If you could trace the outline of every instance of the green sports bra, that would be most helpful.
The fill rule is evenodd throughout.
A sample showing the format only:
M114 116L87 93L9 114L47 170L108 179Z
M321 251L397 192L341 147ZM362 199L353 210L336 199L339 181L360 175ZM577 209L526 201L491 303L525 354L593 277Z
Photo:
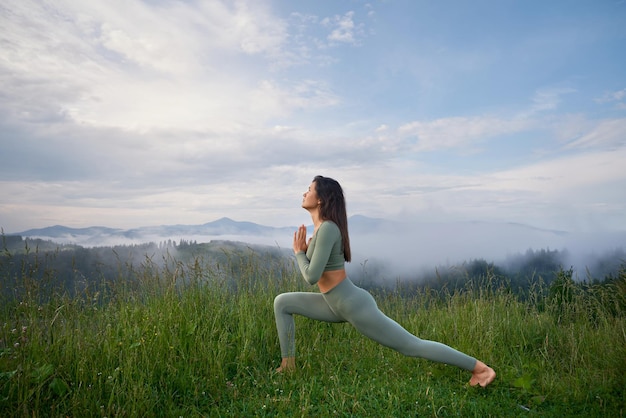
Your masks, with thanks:
M345 260L344 256L342 240L340 231L337 225L331 221L324 221L313 236L309 244L306 253L300 252L295 255L301 272L306 281L312 285L318 282L323 272L344 269Z

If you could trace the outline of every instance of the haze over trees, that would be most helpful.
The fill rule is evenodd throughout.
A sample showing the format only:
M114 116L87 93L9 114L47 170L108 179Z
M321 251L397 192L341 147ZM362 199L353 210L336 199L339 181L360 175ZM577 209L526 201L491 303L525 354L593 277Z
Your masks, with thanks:
M94 247L86 248L78 245L60 244L47 240L22 238L18 236L4 236L0 266L16 283L4 282L2 293L19 292L17 283L25 276L52 291L62 291L72 295L118 281L134 284L139 271L148 268L156 273L160 271L176 271L183 284L194 272L181 266L192 265L217 271L229 282L237 283L237 266L254 261L268 270L295 270L296 266L290 250L277 247L222 240L201 243L182 239L178 241L168 240L156 243ZM437 290L462 291L472 287L505 287L523 299L538 282L550 286L557 279L567 276L575 286L595 286L614 281L626 264L626 255L621 248L591 258L583 277L566 264L569 257L568 251L544 249L537 250L529 249L524 253L509 256L501 264L482 258L462 260L444 265L436 265L431 268L417 267L409 273L394 273L394 264L383 259L367 260L347 265L348 274L354 282L367 289L400 290L407 293L426 288Z

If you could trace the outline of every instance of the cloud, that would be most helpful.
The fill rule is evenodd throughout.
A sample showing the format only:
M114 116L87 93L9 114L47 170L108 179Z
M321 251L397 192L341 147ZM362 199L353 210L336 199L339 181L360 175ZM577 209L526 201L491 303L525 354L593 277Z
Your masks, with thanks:
M607 92L600 97L594 100L597 101L595 102L602 103L621 102L622 101L626 98L626 88L616 91Z
M450 14L433 3L432 15L418 5L387 9L368 2L362 10L341 2L301 5L297 2L235 1L20 1L0 5L0 186L5 200L0 203L0 220L32 227L55 223L91 224L91 218L113 226L132 226L138 223L201 223L224 216L270 224L302 223L308 214L298 211L301 192L315 174L334 176L344 183L352 211L383 217L414 213L435 219L446 215L470 218L549 216L557 220L567 210L604 216L619 225L623 201L609 195L625 184L616 157L623 157L625 124L618 107L625 97L613 79L598 87L585 84L595 76L569 57L585 48L562 35L558 20L537 32L557 36L544 50L544 38L534 32L498 31L500 23L466 34L462 26L433 24L429 17ZM471 23L463 13L463 23L478 28L483 14L474 12ZM567 33L579 27L584 18L570 18ZM520 22L519 28L535 28L536 20ZM601 25L595 25L594 39L600 39ZM591 71L606 67L599 58ZM564 53L545 59L562 46ZM503 15L502 28L512 23ZM600 96L592 109L584 107Z
M365 23L356 21L355 15L355 11L347 11L342 15L336 14L331 16L325 17L309 13L301 13L295 12L290 15L291 28L294 32L291 38L296 49L302 51L309 58L308 63L312 63L315 56L315 61L327 62L327 60L335 60L328 56L322 55L318 55L330 48L346 46L359 47L366 35L365 28ZM367 15L372 16L369 12Z
M626 88L621 90L608 92L604 93L601 97L595 99L596 102L600 104L612 104L616 109L621 111L626 109Z
M590 190L603 184L607 184L626 180L626 175L620 162L626 155L626 146L617 150L587 152L561 156L499 172L486 176L489 180L487 188L494 191L502 191L507 190L513 193L524 190L542 194L545 198L558 199L575 195L577 190Z
M357 37L359 29L355 24L353 19L354 15L354 11L351 11L342 16L335 16L331 18L326 18L321 21L322 25L333 28L327 38L332 43L337 43L358 44Z
M8 96L0 111L11 114L12 120L40 120L67 119L75 123L142 131L183 126L192 129L230 130L238 126L263 122L309 104L320 106L320 90L302 89L302 84L292 89L272 83L272 66L283 59L283 47L287 37L285 21L270 15L261 2L164 3L154 6L139 2L127 2L122 5L114 2L77 3L73 2L44 6L37 2L24 1L20 6L3 15L2 56L0 70L4 75L3 89ZM276 102L274 94L277 90L282 99ZM266 91L269 84L274 86L270 92ZM324 92L327 98L333 94Z
M530 129L533 124L532 120L517 118L505 119L493 116L479 116L477 117L451 117L438 119L430 121L416 121L405 124L398 128L398 135L403 138L414 138L414 142L410 149L415 152L475 146L479 143L500 135L507 135Z
M604 149L613 149L626 146L626 118L621 119L599 120L596 125L589 131L567 144L567 148L593 148L600 147Z
M550 88L548 89L542 89L536 92L533 98L533 105L530 110L530 114L558 109L557 108L561 102L561 96L568 94L572 94L576 92L573 88Z

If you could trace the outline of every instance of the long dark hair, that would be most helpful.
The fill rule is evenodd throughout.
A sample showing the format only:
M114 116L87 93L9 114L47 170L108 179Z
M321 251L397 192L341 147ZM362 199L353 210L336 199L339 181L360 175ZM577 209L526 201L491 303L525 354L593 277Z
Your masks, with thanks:
M317 175L313 180L315 184L315 190L320 201L320 215L322 220L329 220L335 223L339 228L341 234L345 261L350 263L351 257L350 244L348 230L348 226L346 206L343 191L339 183L334 179Z

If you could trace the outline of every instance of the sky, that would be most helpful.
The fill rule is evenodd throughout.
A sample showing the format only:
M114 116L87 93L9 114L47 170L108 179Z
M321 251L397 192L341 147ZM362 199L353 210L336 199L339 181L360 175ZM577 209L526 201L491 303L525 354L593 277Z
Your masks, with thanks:
M626 0L447 0L337 0L299 1L278 0L180 1L158 0L10 0L0 3L0 227L6 234L48 226L132 228L153 225L201 224L224 217L271 226L288 226L311 222L300 201L315 174L336 178L344 187L349 215L431 222L469 221L514 222L548 229L584 232L626 230Z

